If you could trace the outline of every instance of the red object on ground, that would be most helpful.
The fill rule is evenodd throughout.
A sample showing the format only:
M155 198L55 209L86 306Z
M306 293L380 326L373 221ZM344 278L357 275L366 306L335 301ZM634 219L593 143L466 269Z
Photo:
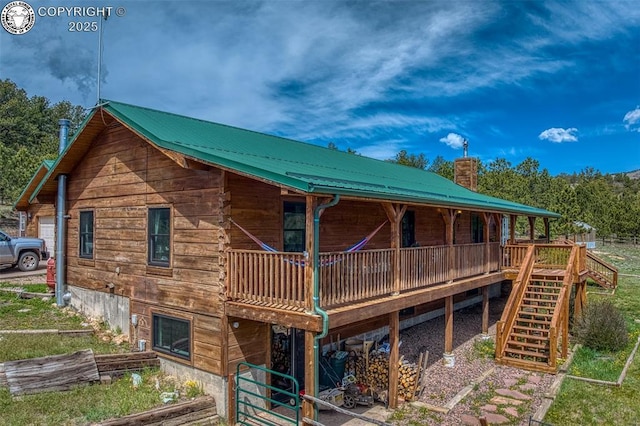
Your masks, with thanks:
M52 258L48 258L47 265L46 284L52 291L55 290L56 279L55 277L56 273L55 272L55 259L51 257Z

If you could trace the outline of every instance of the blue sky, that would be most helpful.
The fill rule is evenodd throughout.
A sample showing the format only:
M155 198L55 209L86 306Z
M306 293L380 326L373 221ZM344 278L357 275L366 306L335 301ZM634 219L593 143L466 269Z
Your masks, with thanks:
M0 28L0 78L13 80L29 94L45 96L55 103L65 99L89 108L97 103L98 32L69 31L77 22L98 22L99 18L52 13L52 7L95 6L112 8L112 16L104 23L101 97L279 135L326 146L329 142L378 159L392 158L401 149L433 159L439 155L450 161L462 154L462 139L469 139L469 154L486 162L503 157L514 165L531 156L553 174L578 172L590 166L605 173L625 172L640 169L640 7L634 1L571 1L555 2L521 1L247 1L123 1L29 0L36 16L32 30L16 36Z

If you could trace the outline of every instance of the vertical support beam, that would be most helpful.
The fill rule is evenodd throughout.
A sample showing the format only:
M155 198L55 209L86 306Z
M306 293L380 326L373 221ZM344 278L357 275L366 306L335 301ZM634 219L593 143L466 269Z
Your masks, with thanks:
M514 244L516 243L515 232L515 228L517 219L517 215L510 215L509 228L510 235L509 240L510 240L510 244Z
M550 234L550 224L548 216L543 219L544 223L545 233L546 242L548 243L551 241Z
M445 299L445 345L444 349L446 354L451 354L453 349L453 296L447 296Z
M382 206L386 213L391 225L390 230L390 247L394 250L393 265L393 290L392 295L396 296L400 294L400 288L401 284L400 280L401 276L400 253L401 243L401 230L402 219L408 206L388 203L382 203Z
M307 313L314 314L314 306L313 302L314 292L314 249L315 245L314 236L314 210L317 204L317 199L312 196L306 196L305 224L305 249L306 253L305 260L304 276L305 284L305 309ZM315 342L315 332L305 330L305 356L305 392L311 396L315 396L316 366L318 359L316 359L314 348ZM315 413L314 404L308 401L304 401L302 405L302 411L304 416L314 420Z
M482 289L482 335L488 335L489 321L489 286L483 286Z
M502 242L502 220L503 216L502 214L494 213L493 215L493 219L496 225L496 241L500 243Z
M313 263L314 255L314 210L317 204L317 199L312 196L307 196L306 199L305 222L305 250L306 252L304 274L305 290L305 309L307 313L313 314L314 278L314 267Z
M315 333L311 331L305 331L305 367L304 371L305 377L305 393L315 397L315 364L318 360L315 359L314 353ZM302 413L304 417L311 419L315 419L315 414L314 405L310 401L304 400L302 404Z
M490 213L483 212L481 216L483 220L483 241L485 245L484 266L484 271L487 275L490 271L490 247L489 243L490 235L489 236L491 215Z
M454 253L454 226L457 215L457 211L454 209L444 209L439 211L441 215L445 224L445 244L449 246L448 255L448 271L447 278L448 282L453 281L455 264Z
M564 311L564 321L562 325L562 358L566 359L568 354L568 340L569 318L569 303L570 295L567 293L564 302L564 306L562 307Z
M399 311L394 311L389 313L389 341L390 345L389 366L389 408L394 409L398 407L398 393L399 371L399 330L400 326L399 319Z
M529 236L532 243L535 243L535 225L536 217L532 216L530 216L528 217L529 227Z

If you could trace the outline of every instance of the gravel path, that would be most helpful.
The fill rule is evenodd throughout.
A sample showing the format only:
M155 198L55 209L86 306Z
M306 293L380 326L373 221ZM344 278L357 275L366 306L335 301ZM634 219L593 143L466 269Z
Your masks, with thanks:
M481 335L481 306L477 305L454 312L454 349L455 363L453 367L448 367L443 363L444 337L444 318L441 317L402 331L400 353L410 360L416 361L421 351L429 350L429 359L427 371L427 385L422 394L418 404L406 405L392 416L392 423L400 425L418 424L425 425L470 425L479 424L476 417L484 415L491 424L529 425L529 419L540 406L556 375L531 372L510 367L496 365L492 358L483 356L479 349L486 347ZM495 325L502 313L507 298L499 298L490 300L490 325L489 334L491 341L495 342ZM430 410L419 403L440 407L451 404L452 399L470 385L469 393L446 414Z

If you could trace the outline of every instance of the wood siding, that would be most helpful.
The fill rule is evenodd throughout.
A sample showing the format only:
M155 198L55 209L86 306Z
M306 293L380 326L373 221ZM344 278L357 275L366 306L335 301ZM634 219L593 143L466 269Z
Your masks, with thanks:
M218 169L196 170L182 168L172 160L122 126L110 126L94 140L91 148L68 178L68 198L67 283L100 292L109 292L108 285L113 284L112 293L131 299L131 313L139 317L138 338L147 340L149 350L152 344L152 312L191 320L192 354L190 364L197 368L222 375L222 327L224 288L220 280L218 243L223 233L221 211L223 200L223 173ZM169 207L171 211L171 259L169 268L147 266L147 220L149 207ZM94 211L94 259L79 258L79 213L86 210Z
M30 237L38 237L39 217L55 217L56 214L53 200L46 200L46 203L41 203L37 202L29 206L28 213L31 214L31 219L27 220L25 232L25 236ZM51 247L47 247L50 251L55 248Z

